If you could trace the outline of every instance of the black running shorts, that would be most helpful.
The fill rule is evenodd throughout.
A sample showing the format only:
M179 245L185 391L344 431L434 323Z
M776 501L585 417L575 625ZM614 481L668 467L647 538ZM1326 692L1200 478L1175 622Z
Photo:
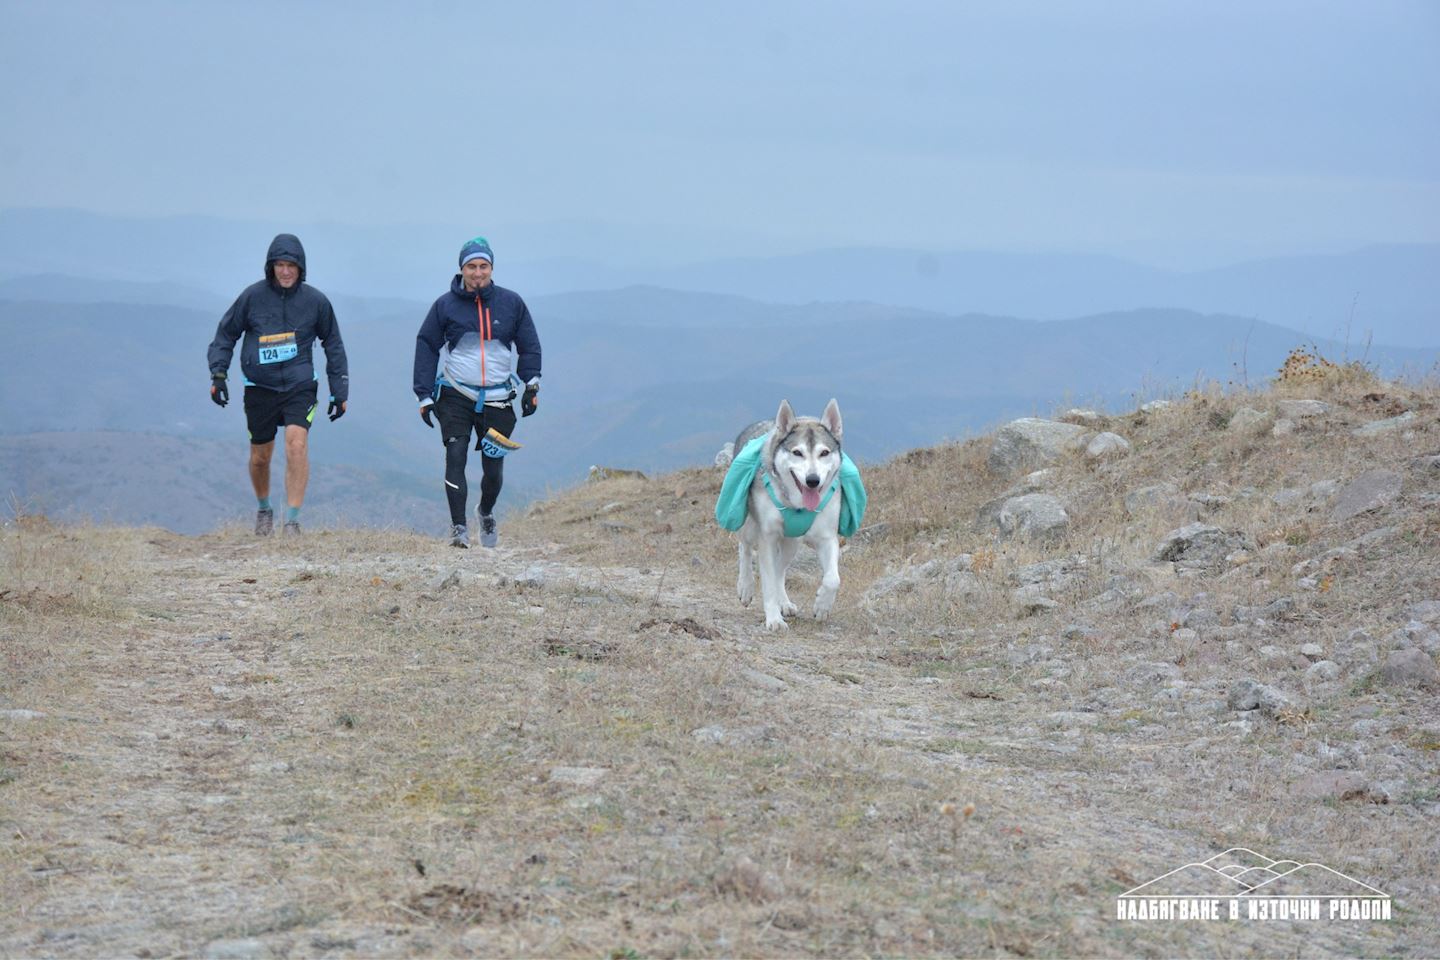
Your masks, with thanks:
M256 445L267 444L274 441L279 427L293 425L309 429L313 420L317 404L318 384L313 381L285 392L275 391L255 386L246 386L244 393L244 406L251 443Z
M493 428L506 437L510 437L514 431L517 419L513 406L508 404L501 407L485 405L477 412L474 402L452 387L444 386L434 406L434 413L439 421L442 444L456 437L464 437L468 443L473 428L477 441L488 429Z

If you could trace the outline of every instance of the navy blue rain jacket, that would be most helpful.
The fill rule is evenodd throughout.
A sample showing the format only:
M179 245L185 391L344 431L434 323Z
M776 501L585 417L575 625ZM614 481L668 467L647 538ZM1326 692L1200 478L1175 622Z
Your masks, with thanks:
M240 365L247 384L280 392L316 380L312 356L314 341L321 340L325 353L330 394L338 403L348 400L348 363L333 307L323 293L306 283L305 253L298 238L290 234L280 234L271 242L265 264L265 279L248 286L224 315L207 353L211 375L228 371L236 341L244 334ZM299 281L287 291L275 282L274 263L278 260L292 261L300 267Z
M461 337L479 329L478 302L490 311L490 338L517 352L516 375L523 383L541 375L541 345L532 317L523 299L514 291L491 284L474 293L465 291L461 275L455 274L450 291L438 298L430 309L417 335L414 364L414 392L421 402L432 396L442 343L454 350Z

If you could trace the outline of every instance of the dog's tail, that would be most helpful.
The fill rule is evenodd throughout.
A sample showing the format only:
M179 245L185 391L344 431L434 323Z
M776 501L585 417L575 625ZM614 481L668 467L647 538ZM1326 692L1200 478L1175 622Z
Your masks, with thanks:
M727 442L716 454L714 460L715 465L722 467L728 467L732 461L734 456L734 442Z

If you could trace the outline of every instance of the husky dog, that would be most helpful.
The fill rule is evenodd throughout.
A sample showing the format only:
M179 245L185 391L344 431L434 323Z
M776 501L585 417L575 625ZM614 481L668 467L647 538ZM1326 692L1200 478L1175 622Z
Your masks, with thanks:
M802 542L816 549L823 575L813 609L815 619L824 619L832 610L840 584L838 565L840 546L839 525L843 494L837 488L821 508L841 469L842 420L836 399L830 399L820 419L796 416L787 400L781 402L775 420L755 422L738 435L731 450L736 457L753 438L769 435L761 448L760 463L748 490L747 516L739 532L737 593L742 604L748 606L754 598L754 564L758 560L766 629L772 631L788 628L783 617L796 615L798 609L785 592L785 574ZM787 534L787 520L775 500L794 511L815 512L807 530L799 535Z

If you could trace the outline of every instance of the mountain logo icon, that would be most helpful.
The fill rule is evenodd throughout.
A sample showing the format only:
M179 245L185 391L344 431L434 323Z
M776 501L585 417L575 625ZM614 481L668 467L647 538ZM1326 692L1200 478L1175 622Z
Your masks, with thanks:
M1390 920L1393 916L1390 896L1374 886L1317 862L1303 862L1291 859L1273 859L1249 849L1236 846L1201 862L1187 863L1116 897L1116 919L1123 920L1233 921L1242 919L1263 921Z
M1316 862L1303 863L1293 860L1275 860L1251 850L1236 847L1201 862L1189 863L1128 891L1120 897L1159 898L1245 898L1268 897L1305 899L1380 898L1389 899L1389 895L1371 885Z

